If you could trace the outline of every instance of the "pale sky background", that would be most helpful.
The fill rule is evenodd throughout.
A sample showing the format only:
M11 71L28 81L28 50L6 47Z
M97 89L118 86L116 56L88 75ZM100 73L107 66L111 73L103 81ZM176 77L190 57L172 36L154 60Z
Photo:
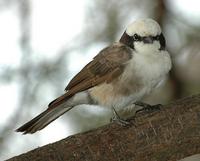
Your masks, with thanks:
M31 31L32 35L31 42L31 46L38 57L45 59L53 59L56 55L58 50L67 44L67 42L78 35L81 31L84 25L84 14L88 1L84 0L75 0L71 1L61 0L32 0L32 4ZM15 67L19 66L21 52L20 54L19 39L20 33L19 22L15 9L9 8L0 12L0 70L4 70L3 65L11 64ZM0 87L1 109L0 126L3 125L14 110L18 101L18 87L17 83L6 84L0 82ZM24 136L16 133L18 136L18 141L12 144L19 145L25 137L35 138L40 137L42 142L37 145L41 146L64 138L72 133L58 121L51 125L50 125L38 134ZM177 14L182 14L190 22L195 24L198 22L193 22L192 17L198 17L200 22L200 0L169 0L174 4L173 7ZM69 71L73 74L77 72L83 66L94 56L98 53L99 47L93 49L93 48L83 55L75 54L69 58ZM16 146L12 146L9 154L5 154L0 160L25 152L24 149L16 149ZM75 57L82 61L80 62L74 61ZM37 147L30 147L30 150ZM75 10L77 14L73 14Z

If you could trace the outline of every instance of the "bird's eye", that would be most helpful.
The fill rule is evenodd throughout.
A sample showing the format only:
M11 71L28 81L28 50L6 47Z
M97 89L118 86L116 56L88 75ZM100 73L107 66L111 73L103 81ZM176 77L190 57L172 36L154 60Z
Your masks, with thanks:
M134 34L133 37L134 41L140 41L141 39L141 38L138 34Z

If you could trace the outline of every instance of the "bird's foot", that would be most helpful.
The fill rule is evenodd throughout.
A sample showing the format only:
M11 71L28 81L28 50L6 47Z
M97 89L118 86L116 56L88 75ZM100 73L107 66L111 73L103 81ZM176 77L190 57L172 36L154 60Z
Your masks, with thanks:
M121 118L120 117L114 108L113 106L113 112L114 116L110 119L110 122L115 122L123 126L127 126L131 124L130 122Z
M147 112L151 112L159 110L164 106L162 104L150 105L146 103L142 102L135 102L134 104L139 106L143 107L143 108L136 111L136 113L142 112L143 111Z

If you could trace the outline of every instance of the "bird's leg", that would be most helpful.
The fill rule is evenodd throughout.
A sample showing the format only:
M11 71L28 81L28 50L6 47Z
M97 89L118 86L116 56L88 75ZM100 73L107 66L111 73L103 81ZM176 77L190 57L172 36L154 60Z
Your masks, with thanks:
M163 105L162 104L150 105L146 103L138 101L134 103L135 105L143 107L143 108L136 111L136 113L138 113L142 111L152 112L153 111L160 110L162 106L163 108Z
M121 125L126 126L126 125L130 125L130 122L127 121L121 118L120 117L114 107L112 107L113 113L115 115L111 118L110 122L115 122L115 121Z

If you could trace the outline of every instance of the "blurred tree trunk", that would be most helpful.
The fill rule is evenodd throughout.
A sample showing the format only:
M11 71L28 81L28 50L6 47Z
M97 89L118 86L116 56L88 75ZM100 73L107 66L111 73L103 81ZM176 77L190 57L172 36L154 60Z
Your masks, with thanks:
M181 159L191 155L200 153L200 93L199 95L188 97L167 105L159 111L148 113L145 112L138 114L134 121L131 121L132 125L124 127L114 123L108 125L89 132L75 135L54 143L36 149L16 157L9 159L9 161L27 161L31 160L38 161L64 161L68 160L72 161L83 160L93 161L102 160L117 161L115 160L126 161L173 161Z
M174 55L172 51L170 51L171 54L173 67L170 72L169 79L170 77L170 82L172 83L173 91L173 95L172 99L175 100L179 98L181 98L181 97L183 93L183 85L181 81L177 76L175 72L174 63L174 58L172 56ZM155 18L157 21L161 26L163 28L164 25L163 24L166 19L167 15L169 11L169 10L166 5L166 0L157 0L157 7L154 12ZM168 50L169 52L169 49Z

